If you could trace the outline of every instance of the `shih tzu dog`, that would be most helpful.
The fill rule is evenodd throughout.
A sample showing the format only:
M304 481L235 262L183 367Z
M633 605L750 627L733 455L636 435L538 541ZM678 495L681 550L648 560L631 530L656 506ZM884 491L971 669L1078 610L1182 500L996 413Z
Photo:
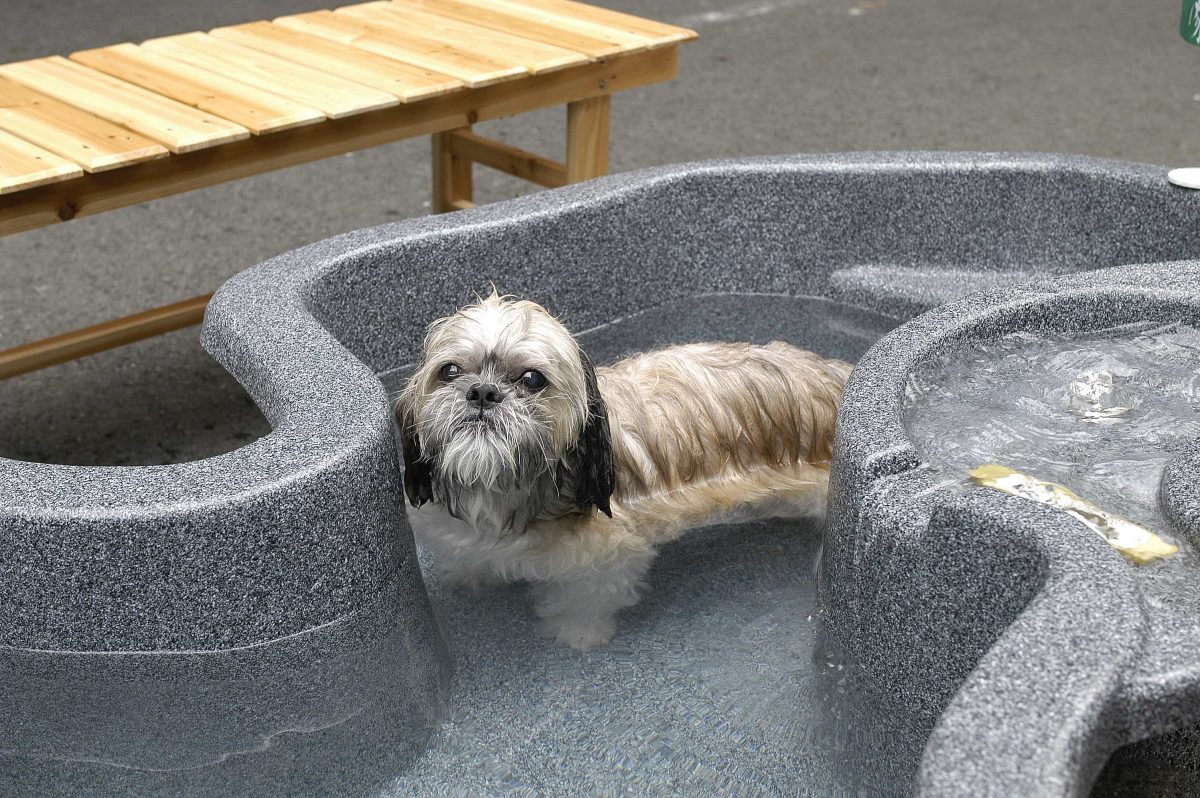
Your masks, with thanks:
M670 347L595 369L567 329L538 304L501 297L493 295L429 326L422 361L398 398L396 411L404 453L406 495L416 510L409 516L451 583L475 586L507 579L532 582L545 631L562 643L583 651L606 644L614 633L616 612L637 602L657 548L689 528L717 522L787 515L823 514L835 418L850 364L820 357L787 344L704 343Z

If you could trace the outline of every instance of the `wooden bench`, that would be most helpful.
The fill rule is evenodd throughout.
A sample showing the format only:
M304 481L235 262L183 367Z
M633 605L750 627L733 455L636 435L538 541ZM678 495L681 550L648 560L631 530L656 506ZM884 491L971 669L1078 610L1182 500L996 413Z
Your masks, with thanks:
M433 211L442 212L472 206L472 164L482 164L550 188L605 174L608 166L610 94L675 77L680 44L697 37L689 30L569 0L386 0L167 37L8 64L0 66L0 235L7 235L273 170L421 135L432 135ZM209 295L0 351L0 379L199 323ZM561 104L567 105L565 164L471 133L473 123Z

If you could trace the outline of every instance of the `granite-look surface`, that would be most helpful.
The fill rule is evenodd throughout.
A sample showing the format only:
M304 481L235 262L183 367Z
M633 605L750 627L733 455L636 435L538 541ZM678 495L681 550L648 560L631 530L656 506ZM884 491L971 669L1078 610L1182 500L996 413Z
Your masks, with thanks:
M354 617L386 591L398 591L396 625L433 653L411 656L410 683L429 693L446 664L405 516L388 393L376 375L397 375L416 358L425 324L491 287L539 301L612 353L694 336L784 337L828 354L853 358L899 321L976 290L1128 263L1185 259L1200 255L1195 229L1200 197L1168 185L1161 168L1062 156L909 153L756 159L671 167L621 175L465 212L362 230L282 255L230 280L210 306L203 333L206 347L246 388L272 425L271 435L226 455L180 466L91 468L0 462L0 645L18 650L107 652L217 652L265 645ZM903 440L883 434L897 389L895 362L877 355L855 372L846 434L841 435L823 583L833 629L874 684L933 728L919 783L931 794L996 773L995 786L1028 787L1042 773L1079 793L1117 744L1174 728L1192 718L1180 696L1200 686L1200 675L1185 669L1174 682L1155 675L1186 660L1184 650L1162 645L1148 658L1140 642L1148 634L1132 577L1102 544L1015 500L997 496L943 503L898 500L917 460ZM513 772L535 773L537 761L583 761L607 740L587 740L585 716L562 737L505 749ZM749 749L731 773L751 788L756 767L774 767L771 785L789 785L787 757L756 756L775 729L754 719L725 750ZM394 784L400 791L446 788L456 761L436 744L411 767L429 780ZM693 679L685 658L662 674L647 662L622 663L632 694L656 700L654 680ZM464 635L493 660L520 654L520 645L482 626L485 615L466 615ZM923 316L886 341L939 339L953 319ZM481 713L495 697L471 682L452 690ZM487 751L490 731L470 726L452 745ZM1173 491L1172 518L1195 517L1194 493ZM640 336L604 338L619 320L634 318ZM956 305L954 313L982 312L994 296ZM587 773L566 772L562 783L588 790ZM1084 584L1106 588L1073 605ZM676 717L702 723L713 714L695 710ZM630 617L656 612L653 594ZM523 791L501 773L496 789ZM531 679L506 695L542 687ZM535 731L514 719L513 736ZM1166 479L1187 482L1185 469Z
M4 706L4 723L0 725L0 794L7 796L180 796L280 798L299 796L374 794L397 773L406 771L424 751L443 716L449 674L444 641L435 631L404 620L413 586L390 585L355 612L312 630L261 645L223 651L154 653L0 651L0 706Z
M1200 262L1114 268L982 293L939 307L896 329L868 352L850 379L839 420L829 521L824 552L822 593L831 629L889 694L938 718L917 779L921 795L1084 795L1117 746L1200 722L1200 625L1192 614L1150 598L1144 587L1158 570L1133 568L1092 532L1051 509L980 487L963 494L944 490L921 461L904 427L901 400L906 378L922 360L965 342L992 340L1017 331L1102 329L1139 321L1181 321L1194 325L1200 317ZM1160 492L1180 535L1196 541L1194 478L1180 491L1179 475L1200 451L1200 440L1171 464ZM1200 568L1181 554L1172 590L1200 592Z

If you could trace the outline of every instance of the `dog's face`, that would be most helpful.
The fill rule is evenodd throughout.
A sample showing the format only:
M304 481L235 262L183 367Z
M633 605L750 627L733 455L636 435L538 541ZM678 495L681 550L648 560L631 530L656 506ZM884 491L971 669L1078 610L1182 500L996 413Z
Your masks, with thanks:
M608 497L612 491L612 467L606 412L597 390L594 369L569 332L541 306L528 301L507 301L494 293L489 298L432 323L426 338L423 359L402 393L396 408L406 459L406 493L415 506L432 499L444 502L453 514L464 493L501 492L538 494L528 501L544 501L535 484L541 482L558 492L569 487L578 508L586 510L595 505L608 513Z

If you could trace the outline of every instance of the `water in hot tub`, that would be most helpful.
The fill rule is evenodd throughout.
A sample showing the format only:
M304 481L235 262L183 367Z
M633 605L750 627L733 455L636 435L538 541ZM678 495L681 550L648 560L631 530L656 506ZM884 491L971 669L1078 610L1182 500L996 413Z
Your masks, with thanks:
M0 731L0 794L6 795L586 795L907 795L928 731L883 710L856 669L830 642L817 611L813 570L821 533L814 522L773 521L704 529L666 547L650 573L651 591L640 605L621 613L617 637L606 648L581 655L538 636L530 599L520 584L473 593L444 588L430 559L421 551L429 592L448 642L455 672L442 704L428 642L390 631L386 624L406 611L393 601L293 639L212 655L0 653L0 705L7 709ZM768 341L779 337L828 355L855 360L897 321L867 311L814 298L724 295L681 300L583 333L583 346L598 363L656 346L707 339ZM390 390L398 390L403 371L380 376Z
M525 586L506 586L475 595L442 587L432 557L423 558L434 603L442 610L457 669L450 712L429 749L395 787L405 794L423 795L431 784L458 784L463 795L904 795L928 734L880 710L855 667L843 657L822 630L813 571L821 529L812 522L772 521L699 530L666 547L650 573L651 590L640 604L620 614L618 632L609 647L580 655L539 637ZM597 364L659 346L703 340L786 341L853 362L897 321L823 299L774 296L716 295L678 301L578 334L582 346ZM391 390L399 390L402 373L384 378Z
M1151 604L1182 609L1200 607L1200 594L1195 585L1195 552L1171 529L1159 501L1159 485L1166 462L1200 439L1200 330L1182 323L1158 321L1087 332L1018 332L990 341L969 343L934 357L910 374L904 400L905 424L920 454L949 480L964 483L968 470L985 463L999 463L1043 480L1060 483L1100 507L1136 522L1184 546L1182 555L1139 568Z

